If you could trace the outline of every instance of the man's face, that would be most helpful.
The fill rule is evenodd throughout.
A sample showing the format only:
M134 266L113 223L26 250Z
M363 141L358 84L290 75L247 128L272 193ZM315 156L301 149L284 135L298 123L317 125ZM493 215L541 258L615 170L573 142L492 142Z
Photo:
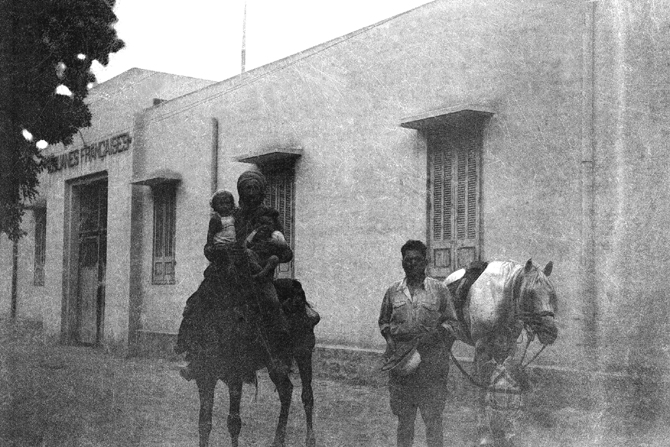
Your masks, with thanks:
M259 205L262 201L263 197L262 196L261 187L259 183L255 181L246 181L240 190L240 194L244 201L246 203L250 205Z
M411 277L415 277L423 275L427 266L427 260L421 251L417 250L407 250L402 260L402 265L405 272L406 276Z

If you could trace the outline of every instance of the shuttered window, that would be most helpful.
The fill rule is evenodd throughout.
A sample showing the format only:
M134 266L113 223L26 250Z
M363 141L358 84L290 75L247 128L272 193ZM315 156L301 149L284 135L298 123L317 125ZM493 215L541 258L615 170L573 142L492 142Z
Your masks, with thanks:
M479 258L480 252L479 215L480 179L481 133L474 129L441 128L427 131L429 188L429 228L428 241L431 257L429 272L432 276L443 277Z
M176 201L176 191L173 185L153 188L154 202L153 270L152 277L153 284L175 284L175 235Z
M35 242L34 265L34 280L33 284L36 286L44 286L45 268L46 235L46 208L36 208L34 211L35 227L34 242Z
M279 211L279 218L284 230L284 235L291 248L294 249L294 202L295 176L292 167L275 166L274 168L264 167L263 172L266 177L268 184L268 193L266 196L264 204ZM280 264L277 270L277 277L292 278L294 269L293 260L290 263Z

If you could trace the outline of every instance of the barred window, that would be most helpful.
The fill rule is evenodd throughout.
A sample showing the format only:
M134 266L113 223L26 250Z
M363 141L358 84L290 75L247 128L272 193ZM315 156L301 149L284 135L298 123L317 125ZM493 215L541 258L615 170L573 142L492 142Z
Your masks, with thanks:
M36 208L34 211L35 229L34 240L35 245L34 266L34 280L33 284L36 286L44 286L45 272L46 231L46 208Z
M153 246L153 263L152 284L175 284L175 231L176 209L176 190L174 186L169 185L153 188L154 201Z
M268 189L264 205L275 208L279 213L279 219L283 227L285 239L293 250L294 246L294 203L295 175L292 166L286 166L279 164L275 166L264 166L263 171L266 177L268 184ZM292 278L294 267L293 260L288 263L280 264L276 273L277 277L282 278Z

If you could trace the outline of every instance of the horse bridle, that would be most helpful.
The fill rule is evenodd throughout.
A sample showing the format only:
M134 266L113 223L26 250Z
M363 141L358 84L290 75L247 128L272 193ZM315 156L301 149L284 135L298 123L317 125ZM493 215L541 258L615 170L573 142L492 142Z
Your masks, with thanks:
M527 334L527 339L522 356L519 363L521 371L525 370L543 351L547 345L542 343L542 348L524 365L523 362L527 352L528 347L535 338L537 332L535 327L541 325L543 317L554 317L554 312L549 311L545 311L537 313L533 311L527 311L521 308L522 294L521 290L522 276L522 269L519 269L514 275L512 282L512 294L513 312L512 324L517 321L521 322ZM450 349L450 355L454 363L470 382L476 386L483 389L488 389L488 385L484 385L476 380L469 374L465 370L455 357ZM512 333L512 328L506 327Z
M517 271L514 275L512 289L512 301L514 314L512 320L521 322L529 337L532 340L537 332L538 332L536 328L542 324L542 320L547 317L555 317L554 312L550 311L535 312L534 310L527 310L528 306L527 302L523 298L522 283L523 279L522 268Z

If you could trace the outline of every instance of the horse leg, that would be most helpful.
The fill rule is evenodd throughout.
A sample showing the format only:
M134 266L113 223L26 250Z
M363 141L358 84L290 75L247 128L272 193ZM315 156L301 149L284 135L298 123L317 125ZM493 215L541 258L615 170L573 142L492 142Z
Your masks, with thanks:
M486 411L486 390L478 388L477 393L477 407L476 409L477 419L476 423L477 427L477 438L475 446L493 446L495 441L491 432ZM484 364L491 359L490 351L485 340L481 339L475 343L475 354L474 358L475 372L475 377L478 382L485 386L489 384L490 379L485 372Z
M199 447L208 447L210 434L212 427L212 415L214 400L214 393L217 380L216 377L205 375L207 376L195 378L199 394L200 405L199 416Z
M314 401L312 383L313 372L312 369L312 351L298 354L295 357L298 367L300 375L302 388L301 397L304 408L306 419L306 447L315 447L316 442L313 427L313 413Z
M285 443L286 428L288 419L292 396L293 386L287 373L282 373L275 369L270 372L270 377L278 392L281 405L280 413L272 446L275 447L284 447Z
M231 440L231 447L238 447L239 437L241 430L241 420L240 411L243 383L242 381L232 381L227 384L229 392L229 412L227 418L227 425Z

